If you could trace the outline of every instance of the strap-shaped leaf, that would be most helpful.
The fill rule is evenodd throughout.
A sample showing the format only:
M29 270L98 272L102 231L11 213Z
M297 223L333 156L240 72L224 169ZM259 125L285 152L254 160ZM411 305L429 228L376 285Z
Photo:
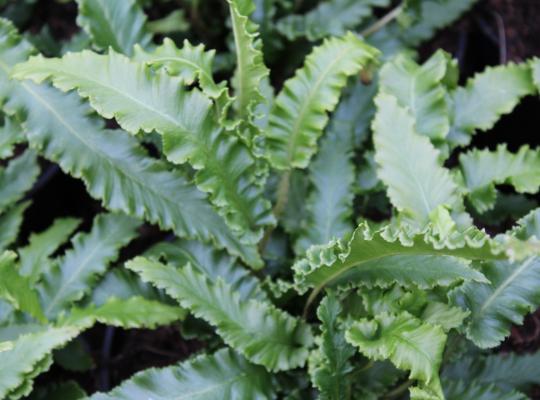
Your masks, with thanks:
M186 311L178 306L172 306L153 300L149 300L137 296L126 299L121 299L111 298L105 303L97 307L92 305L88 307L72 309L68 317L61 319L61 324L67 326L90 326L98 322L103 324L125 328L145 328L154 329L158 326L163 325L168 325L176 321L184 319L186 315Z
M0 215L0 250L4 250L17 239L18 233L23 221L23 214L30 204L30 202L23 202L11 208L4 213Z
M90 194L95 198L102 199L107 208L158 223L163 229L173 229L178 235L210 241L236 255L240 255L249 265L261 265L255 246L243 246L237 236L233 234L222 219L212 208L204 195L194 188L178 171L170 172L168 166L149 157L136 140L122 132L105 130L102 122L88 116L89 108L81 104L74 95L64 95L47 87L10 81L7 77L12 65L26 60L32 49L20 37L8 21L0 20L0 77L0 100L10 99L3 107L11 114L28 109L25 125L30 143L48 158L58 163L64 171L83 179Z
M181 305L216 327L217 332L226 343L244 355L247 359L272 371L285 370L301 366L305 363L308 353L307 347L312 343L311 331L308 326L268 303L255 300L241 301L239 295L231 290L231 287L220 279L214 284L198 272L189 264L179 269L139 257L127 263L126 267L140 274L143 280L151 283L179 301Z
M157 261L163 256L167 263L179 268L184 266L189 263L214 284L220 278L240 295L241 300L253 299L266 300L267 298L266 292L262 288L259 281L234 258L229 256L222 251L216 250L209 245L195 241L178 240L174 242L161 242L149 249L144 255Z
M102 49L106 49L110 47L119 52L126 54L131 54L135 44L139 44L144 47L148 46L152 39L145 27L146 17L142 9L136 0L124 0L120 1L100 0L77 0L79 11L77 19L78 25L82 27L91 38L93 43L98 47Z
M236 70L232 82L235 92L235 107L240 118L248 122L253 122L255 109L259 104L264 102L265 99L260 90L262 81L269 76L269 71L264 62L262 50L262 41L259 37L257 25L249 19L250 15L255 11L255 4L253 0L227 0L229 7L234 37L235 49L237 61Z
M241 235L246 244L255 244L262 235L263 227L274 222L269 202L261 196L263 190L255 160L248 148L233 135L219 126L217 116L213 113L212 102L198 90L186 91L179 77L171 77L164 71L152 71L143 64L134 62L119 54L112 52L108 55L100 55L87 51L80 53L69 53L61 59L44 59L38 56L18 66L14 75L20 78L30 78L39 82L50 77L55 85L65 91L77 88L80 95L89 99L92 106L105 118L114 117L123 128L132 133L142 130L148 132L155 130L163 135L163 149L169 160L179 164L189 161L197 171L196 182L202 190L211 194L210 198L233 229Z
M345 130L333 131L327 133L322 139L319 151L310 166L309 177L313 186L312 191L307 201L307 222L300 235L295 245L296 254L302 254L312 245L318 245L327 243L332 239L342 237L353 230L351 218L354 198L353 186L355 179L355 169L351 159L353 150L353 141L350 133Z
M380 93L375 100L378 110L373 125L374 133L375 159L379 167L378 176L388 186L387 193L392 203L405 217L414 221L421 226L428 222L432 213L440 206L448 206L451 210L458 206L461 200L457 187L448 170L444 168L439 160L439 154L427 137L419 135L415 130L414 120L407 110L399 105L397 98L385 93Z
M12 156L13 154L15 145L24 141L24 135L22 131L22 128L18 122L8 116L4 115L4 124L0 128L0 159L4 159Z
M30 236L28 245L17 250L19 255L21 267L20 267L22 275L28 276L32 282L38 281L45 270L45 266L47 262L47 258L53 254L72 234L80 223L80 219L70 218L59 218L53 222L51 226L42 232Z
M511 112L524 96L531 94L535 91L530 69L528 64L509 64L502 66L490 67L481 73L477 74L467 82L466 86L458 88L452 95L454 107L453 111L454 117L452 128L449 139L458 145L467 145L477 130L484 131L491 129L501 116ZM492 84L497 81L497 85Z
M504 261L486 262L482 270L491 283L468 282L451 293L451 297L455 304L472 311L466 327L467 337L473 341L476 345L482 348L488 348L497 346L510 333L510 329L513 324L521 325L525 314L535 310L540 304L540 257L532 257L519 263L512 263Z
M39 287L45 314L52 319L73 302L81 299L85 294L89 292L97 277L104 273L109 263L115 260L118 256L120 249L134 238L136 234L135 230L139 224L137 221L122 215L107 214L96 217L91 231L87 234L79 233L72 239L73 249L67 251L63 258L52 264L50 270L45 273Z
M438 375L446 340L446 336L441 328L425 323L405 311L397 315L385 313L376 316L372 319L362 319L355 321L347 331L345 335L347 341L357 347L366 356L374 360L383 360L388 359L398 368L404 370L410 370L410 379L420 380L422 390L432 392L435 398L444 399Z
M418 65L408 55L399 55L383 66L380 73L380 79L381 91L396 97L400 106L408 109L414 118L417 132L432 139L444 139L450 130L449 111L443 81L452 70L450 56L442 51L438 51L422 65Z
M38 294L31 285L29 279L21 275L19 268L16 262L16 254L8 251L0 254L0 298L8 301L14 308L28 313L42 322L46 321L39 299Z
M389 0L329 0L331 1L321 3L316 7L305 14L301 15L288 15L278 21L277 28L280 33L286 36L289 40L293 40L304 37L311 41L316 41L329 36L340 36L345 34L347 30L352 29L361 24L367 17L371 16L373 7L385 7L389 5Z
M497 243L490 241L486 235L479 231L473 229L441 242L427 230L423 233L410 234L403 230L393 231L390 225L377 230L371 230L366 223L361 223L349 241L332 241L324 246L315 246L308 250L306 258L298 261L294 266L296 283L301 291L313 286L315 294L327 286L344 285L348 284L357 285L388 287L397 282L402 285L412 285L424 288L430 288L438 285L447 286L461 280L486 281L485 277L478 271L470 267L464 259L482 259L497 258L492 254L498 252Z
M468 198L479 212L484 212L494 207L497 194L494 184L511 184L520 193L536 193L540 186L540 151L531 149L527 146L521 147L515 154L508 151L505 145L499 145L495 151L483 150L474 150L460 155L459 160L466 187L469 192Z
M28 149L24 154L10 161L6 168L0 168L0 212L4 211L13 203L23 197L24 193L32 187L39 173L39 168L35 153Z
M294 77L285 82L284 87L275 100L269 119L269 126L266 132L267 150L266 156L273 166L279 169L306 168L312 156L316 151L317 140L322 133L328 121L327 112L333 111L338 102L341 89L345 86L348 77L357 73L363 68L374 61L378 54L377 50L367 45L351 33L343 37L327 39L308 56L303 67L297 70Z
M218 84L214 81L212 67L215 54L215 50L206 51L204 45L193 46L189 41L185 40L181 49L178 49L173 41L169 38L165 38L162 45L149 52L146 51L139 46L136 45L133 58L138 61L143 61L155 67L164 67L171 75L180 77L186 85L192 85L197 79L204 93L210 97L216 99L221 96L226 89L226 82L222 82Z
M355 353L355 349L348 343L345 340L344 332L340 326L338 318L343 310L338 297L333 293L329 293L321 302L317 311L317 315L322 324L321 328L322 332L322 339L320 347L321 359L320 363L314 367L310 366L310 372L313 382L320 392L320 398L324 400L335 400L346 399L351 390L352 382L349 375L353 370L350 359Z
M6 351L0 352L0 365L2 365L2 372L0 375L0 398L18 399L30 393L33 385L33 379L39 374L48 370L52 362L51 352L54 350L62 347L78 335L80 329L73 327L49 327L45 330L21 336L17 340L13 342L10 349Z
M149 399L172 400L186 399L209 400L215 399L228 400L244 399L263 400L274 398L274 392L269 374L262 368L248 363L245 359L229 349L222 349L212 355L203 355L175 366L159 369L150 369L140 372L108 393L97 393L90 397L91 400L127 400L148 398Z
M471 382L457 381L443 381L444 392L446 400L491 400L495 399L500 400L526 400L529 398L521 393L514 391L506 391L502 390L493 384L485 384L475 381Z

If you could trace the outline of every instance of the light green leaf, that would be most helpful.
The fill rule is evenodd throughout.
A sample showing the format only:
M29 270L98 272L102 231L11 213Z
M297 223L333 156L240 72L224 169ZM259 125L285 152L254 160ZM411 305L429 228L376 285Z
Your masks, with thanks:
M280 33L286 36L289 40L293 40L304 37L311 41L316 41L329 36L340 36L345 34L348 29L353 29L362 23L366 18L372 16L372 7L386 7L391 2L388 0L331 0L326 2L322 2L316 7L305 14L301 15L288 15L280 19L277 24L277 28Z
M134 62L123 56L113 52L108 55L100 55L88 51L68 54L61 59L44 59L37 56L18 66L14 75L20 78L30 78L38 82L51 78L55 85L65 91L77 88L80 95L89 99L92 106L105 118L115 118L122 127L131 133L156 131L163 135L163 149L169 160L180 165L188 160L197 171L195 181L200 189L211 194L210 198L231 227L247 245L254 245L262 237L263 227L274 223L269 202L261 196L263 189L259 170L249 149L232 134L223 130L214 114L211 100L196 89L190 92L183 88L182 80L177 77L171 77L164 71L152 71L143 64Z
M450 297L454 303L471 312L466 327L466 333L468 338L481 348L489 348L497 346L509 333L512 325L522 325L525 314L535 310L540 304L540 257L531 257L519 263L512 263L505 261L498 261L486 262L483 266L482 270L491 283L469 282L451 292Z
M231 287L233 291L238 292L242 301L252 298L260 300L267 300L267 295L260 285L260 282L234 258L229 256L222 251L219 251L206 244L195 241L178 240L174 242L161 242L149 249L143 256L159 261L163 256L167 263L179 268L183 267L189 263L208 279L215 284L220 278Z
M380 74L381 91L395 97L401 107L405 108L410 112L414 119L417 132L432 139L444 139L450 130L449 112L443 80L447 77L451 56L440 50L423 64L419 65L406 55L400 54L382 67Z
M354 322L345 334L346 340L350 343L359 348L361 353L373 360L383 360L388 359L398 368L404 370L410 370L410 378L420 381L422 386L433 392L437 398L444 399L440 385L438 374L446 340L446 336L441 328L425 323L406 312L395 315L384 313L376 316L372 319L362 319Z
M167 15L161 18L151 21L146 24L147 30L155 34L169 34L177 32L185 32L189 30L190 26L189 22L185 14L186 14L184 9L179 9L172 11Z
M459 155L460 166L465 182L469 199L478 212L484 212L494 207L497 194L494 184L511 184L518 193L536 193L540 186L540 151L531 149L527 146L522 146L515 154L508 151L505 145L499 145L495 151L483 150L473 150Z
M131 54L135 44L139 44L144 47L148 46L152 38L145 29L146 17L136 0L124 0L120 1L100 0L77 0L79 11L77 22L86 32L92 39L93 43L99 48L106 49L110 47L119 52L127 54Z
M31 283L27 278L22 276L16 261L16 254L9 251L0 254L0 298L8 301L15 309L26 312L42 322L46 321L42 308L40 304L38 294L31 285Z
M18 122L8 116L4 115L4 124L0 128L0 159L10 158L13 154L15 145L24 141L24 135L22 131L22 128Z
M45 330L21 336L17 340L13 342L13 347L9 350L0 352L0 365L2 365L2 372L0 375L0 398L7 398L15 400L27 395L31 392L33 384L33 379L39 374L48 370L52 362L51 354L53 350L63 346L79 334L79 329L74 327L49 327Z
M391 225L375 230L370 229L366 223L361 223L349 241L332 241L324 246L315 246L308 250L306 258L298 261L293 267L295 274L295 280L300 290L304 290L310 287L314 288L314 295L327 286L346 285L358 285L388 287L397 282L401 285L411 285L423 288L431 288L435 286L448 286L461 280L486 281L482 273L470 267L466 260L497 258L494 254L499 254L498 244L489 240L486 234L472 228L466 232L442 241L433 236L428 229L423 233L409 233L405 230L393 230Z
M231 290L231 287L220 279L214 284L198 272L189 264L180 269L165 265L139 257L127 263L126 267L140 274L143 280L150 282L180 302L182 306L191 310L197 316L212 324L224 341L244 355L247 359L272 371L285 370L301 366L305 363L308 353L307 347L312 343L311 333L308 326L268 303L255 300L241 301L239 295Z
M276 98L269 119L269 126L266 132L267 149L266 156L274 167L280 169L305 168L316 151L317 140L322 133L328 121L327 112L333 111L338 102L341 89L346 85L347 77L354 75L369 64L374 62L378 54L377 50L367 45L351 33L343 37L327 39L308 56L303 67L297 70L294 77L285 82L284 87Z
M375 159L379 167L378 176L388 187L387 193L392 203L400 213L420 226L425 225L429 220L430 214L440 206L448 206L451 210L459 206L461 202L457 185L453 180L448 170L444 168L439 160L439 154L427 137L419 135L415 128L414 120L407 110L399 105L397 98L381 92L375 100L378 110L373 124L374 134Z
M227 348L210 355L203 355L175 366L159 369L150 369L140 372L130 379L124 382L118 387L108 393L97 393L90 397L91 400L127 400L148 398L164 400L178 400L182 399L205 400L234 400L239 399L262 400L274 398L274 392L269 374L262 368L248 363L245 359Z
M83 308L74 308L67 317L61 319L60 324L67 326L89 326L93 325L97 322L104 324L128 329L139 328L155 329L157 326L168 325L174 322L184 319L187 312L178 306L172 306L153 300L148 300L138 296L127 299L123 299L111 298L105 303L97 307L93 305Z
M530 68L527 64L508 64L503 66L491 67L469 79L466 86L458 88L452 95L454 120L449 139L457 145L467 145L477 130L484 131L491 129L502 115L510 113L523 97L533 93L535 89L532 80Z
M16 202L23 197L24 193L32 187L39 173L39 167L37 163L37 159L35 153L28 149L24 154L10 161L6 168L0 168L0 212L4 212L12 204Z
M321 302L317 311L317 315L322 324L321 328L322 341L320 349L322 359L320 365L316 365L310 372L314 385L320 390L320 398L324 400L339 400L347 398L347 393L350 393L352 382L348 375L354 370L349 359L354 355L355 350L350 344L345 341L344 333L341 329L338 319L339 315L342 311L342 307L339 298L333 293L329 293Z
M73 249L68 250L61 260L56 261L50 266L50 270L45 272L39 287L45 314L52 319L73 302L79 300L90 291L95 282L96 278L104 273L109 263L117 259L121 247L130 242L136 235L135 231L139 223L135 220L122 215L107 214L109 215L99 215L94 221L92 229L89 233L79 233L72 239Z
M47 265L47 258L53 254L72 234L80 223L80 219L70 218L57 218L52 225L45 230L37 234L32 234L29 239L29 243L25 246L18 249L21 267L20 266L21 274L29 277L30 281L35 282L39 280Z

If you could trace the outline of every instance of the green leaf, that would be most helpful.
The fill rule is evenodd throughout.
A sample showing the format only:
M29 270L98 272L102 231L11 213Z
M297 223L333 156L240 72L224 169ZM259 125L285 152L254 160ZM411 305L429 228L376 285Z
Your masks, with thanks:
M350 132L344 130L339 132L333 131L329 132L322 138L319 151L310 166L309 175L313 187L307 201L307 221L295 245L296 254L302 254L312 245L318 245L327 243L332 239L341 237L353 230L352 220L354 193L352 188L355 180L355 168L351 159L353 155L353 142Z
M19 204L12 207L4 213L0 215L0 249L3 250L5 249L16 240L21 226L23 221L23 215L26 210L30 204L30 202L24 202Z
M375 159L379 167L378 176L388 187L387 193L393 205L407 218L422 226L429 221L430 214L440 206L446 206L452 209L459 207L461 200L457 186L448 170L444 168L439 160L439 154L427 137L419 135L415 128L414 120L407 110L399 105L397 98L381 92L375 100L378 110L373 124L374 134Z
M425 323L406 312L395 315L384 313L376 316L372 319L362 319L354 322L345 334L346 340L350 343L359 348L360 352L371 359L376 360L388 359L398 368L404 370L410 370L410 378L420 381L422 385L429 388L439 399L444 399L440 385L438 373L441 362L446 340L446 336L441 328Z
M416 64L408 55L399 55L383 66L380 73L380 79L381 91L395 97L399 105L409 111L414 119L417 133L432 139L444 139L450 130L449 112L443 80L447 77L450 67L450 56L443 51L439 50L422 65Z
M424 321L432 325L437 325L442 327L445 332L458 328L461 326L465 318L469 315L469 311L465 311L458 307L449 306L448 304L432 301L427 304L420 317Z
M14 308L28 313L37 319L42 322L47 322L39 301L38 294L31 285L29 280L21 275L19 268L16 262L16 254L12 252L5 252L0 255L0 298L7 300Z
M448 286L461 280L486 281L482 273L470 267L466 260L497 258L494 254L498 254L497 243L490 241L486 234L472 228L466 232L442 241L438 240L427 230L423 233L409 233L405 230L393 230L391 225L373 231L366 223L361 223L349 241L332 241L324 246L314 246L309 250L305 259L301 259L293 267L297 285L301 291L313 286L316 294L326 286L349 285L388 287L396 283L403 285L411 285L423 288L431 288L437 286Z
M148 250L144 255L158 262L163 256L167 263L179 268L183 267L189 263L208 279L215 284L220 278L226 283L231 286L232 290L238 293L242 301L252 298L260 300L266 300L267 296L265 292L262 288L258 279L253 276L243 267L239 263L235 258L229 256L222 251L219 251L206 244L195 241L178 240L170 243L166 242L159 243Z
M253 0L227 0L229 8L234 36L234 42L237 61L236 70L232 82L235 92L235 105L239 118L251 124L252 128L255 118L254 114L257 106L266 101L260 89L262 83L269 75L269 71L264 62L262 50L262 43L258 33L258 26L248 18L255 11L255 5ZM249 139L254 139L252 135Z
M155 34L169 34L177 32L185 32L189 30L190 26L189 22L185 14L185 10L180 9L169 12L169 14L161 18L151 21L146 24L147 30Z
M340 36L345 34L347 30L355 28L363 22L367 17L372 16L372 7L386 7L391 2L387 0L331 0L327 2L322 2L316 7L305 14L301 15L288 15L280 19L277 24L277 28L280 33L286 36L289 40L293 40L304 37L311 41L316 41L329 36Z
M46 267L48 259L73 233L81 222L79 219L71 218L57 218L52 225L45 230L37 234L31 234L28 245L17 250L19 255L21 267L20 266L21 274L29 277L30 281L35 282L39 280Z
M90 397L91 400L127 400L149 398L158 398L162 400L195 399L200 400L211 400L216 399L227 400L246 399L261 400L274 398L274 392L269 374L262 368L248 363L245 359L228 349L223 349L211 355L203 355L175 366L159 369L150 369L140 372L107 394L97 393Z
M24 125L32 145L48 158L58 163L64 171L82 179L93 197L101 199L108 208L157 223L164 229L172 229L180 236L210 241L221 247L226 247L232 254L239 255L250 265L261 265L255 246L248 247L241 244L238 237L232 233L218 214L214 212L206 198L178 171L170 172L168 165L148 157L135 138L131 138L121 131L104 130L102 122L88 116L90 109L81 104L74 94L64 95L48 87L10 81L7 77L12 65L26 60L32 51L16 32L9 22L2 20L0 24L0 74L4 79L0 79L0 100L10 99L3 106L10 114L30 110Z
M149 35L145 27L146 17L136 0L124 0L120 1L100 0L77 0L79 11L77 22L86 32L92 39L93 43L99 48L106 49L110 47L119 52L127 54L131 54L135 44L139 44L144 47L148 46L151 42L151 35Z
M45 330L21 336L17 340L13 342L11 349L6 351L0 352L0 365L2 365L2 372L0 375L0 398L18 399L30 393L33 385L33 379L39 374L48 370L52 362L51 354L53 350L63 346L79 334L79 329L74 327L49 327Z
M478 212L484 212L494 207L497 194L494 184L511 184L518 193L536 193L540 186L540 151L531 149L527 146L522 146L515 154L508 151L505 145L499 145L495 151L483 150L473 150L459 155L460 167L468 193L469 199Z
M45 314L50 318L54 318L73 302L79 300L90 291L97 277L104 273L109 263L117 259L120 248L130 242L136 235L135 231L139 224L137 221L122 215L107 214L98 216L94 221L92 229L89 233L79 233L72 239L73 249L67 251L62 259L51 264L50 270L46 271L39 285L42 302Z
M230 286L220 279L214 284L198 272L189 264L179 269L139 257L127 263L126 267L140 274L143 280L150 282L180 302L182 306L191 310L197 316L212 324L226 343L240 352L249 360L257 364L263 365L268 369L274 371L291 369L301 366L305 363L308 353L307 347L312 343L311 331L308 326L268 303L255 300L241 302L238 293L232 291Z
M89 99L92 106L105 118L115 118L122 127L131 133L156 131L163 135L163 149L169 160L180 165L188 160L197 171L195 181L201 190L210 193L210 197L228 223L247 245L253 245L262 237L263 227L275 223L269 204L261 195L263 189L259 170L249 149L233 135L219 126L217 117L213 115L212 102L198 90L186 91L179 77L171 77L164 71L152 72L144 64L133 62L123 56L113 52L108 55L100 55L87 51L80 53L69 53L61 59L46 59L35 57L18 66L14 75L20 78L28 78L40 82L50 77L55 85L65 91L77 88L80 95Z
M446 400L491 400L495 399L500 400L525 400L529 398L521 393L515 392L517 391L506 392L498 388L492 384L482 384L475 381L471 382L455 381L444 381L444 389Z
M284 87L276 98L269 117L269 126L266 132L267 151L266 155L273 167L280 169L305 168L316 151L317 140L322 133L328 121L327 112L333 111L339 100L340 90L346 85L347 77L354 75L369 64L374 62L378 54L377 50L367 45L351 33L343 37L327 39L308 56L303 67L296 71L295 76L285 82Z
M28 400L56 400L60 399L65 400L80 400L86 398L87 396L83 389L79 385L73 381L69 381L61 383L55 384L51 384L44 388L39 388L32 392Z
M352 382L349 375L353 370L350 360L356 351L350 344L345 341L344 333L341 329L338 319L342 309L339 299L334 293L329 293L321 302L317 311L317 315L322 324L321 328L322 342L320 348L322 359L321 364L316 366L314 370L310 372L313 382L320 392L320 398L330 400L338 400L347 398L347 393L350 393Z
M27 150L24 154L10 161L6 168L0 168L0 212L4 211L12 204L16 202L23 197L24 193L32 187L39 173L39 167L37 163L36 155L33 151Z
M454 304L472 312L466 326L466 333L468 338L481 348L489 348L497 346L509 334L512 325L522 325L525 314L535 310L540 304L540 257L531 257L519 263L512 263L505 261L494 261L484 263L482 271L491 283L469 282L451 292L450 296Z
M105 303L97 307L92 305L84 308L74 308L67 317L61 319L61 324L65 326L89 326L93 325L97 322L108 325L125 328L141 328L154 329L159 326L164 325L168 325L174 322L184 319L186 315L186 311L179 307L169 305L153 300L148 300L138 296L127 299L121 299L111 298Z
M165 38L162 45L148 52L138 46L135 47L133 59L139 61L145 62L155 67L164 67L170 75L180 77L185 85L191 85L197 80L199 81L202 91L211 98L217 99L227 90L225 81L218 84L214 81L212 69L213 62L215 55L215 50L206 51L204 45L193 46L189 41L184 40L182 49L178 49L173 41L169 38Z
M466 86L460 87L453 93L452 98L454 106L453 112L454 116L453 124L449 139L453 142L460 145L467 145L477 130L486 131L492 128L502 115L510 113L523 97L534 93L535 89L532 80L530 68L527 64L508 64L502 66L490 67L468 80Z
M20 124L13 119L8 116L4 116L4 124L0 128L0 159L10 158L13 154L15 145L24 141L24 136Z

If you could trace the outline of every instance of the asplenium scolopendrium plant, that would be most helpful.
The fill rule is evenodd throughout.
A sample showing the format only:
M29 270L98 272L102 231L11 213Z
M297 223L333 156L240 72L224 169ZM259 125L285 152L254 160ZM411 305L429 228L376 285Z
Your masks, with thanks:
M126 328L150 327L182 321L189 313L211 326L206 353L172 367L142 371L108 393L93 394L94 399L192 398L209 399L358 399L401 398L409 392L412 399L522 399L530 386L540 381L535 371L540 355L508 356L490 353L526 315L540 306L540 210L524 194L536 194L540 185L540 154L532 148L461 151L478 131L487 131L525 96L537 94L540 86L540 61L489 68L459 87L457 63L440 50L421 65L401 50L417 44L462 13L473 1L407 2L387 15L419 20L408 28L395 23L371 25L373 6L388 6L388 1L329 1L304 15L290 15L277 22L277 32L314 41L334 34L312 48L302 67L273 95L257 26L250 17L255 5L249 0L228 0L236 61L230 84L214 80L213 52L185 41L180 47L170 39L155 47L142 11L135 1L79 0L79 23L88 36L70 48L87 42L88 49L46 59L5 20L0 21L0 98L4 115L0 156L11 157L15 143L27 142L30 148L3 168L0 177L0 248L0 366L0 397L15 399L32 394L34 377L48 369L54 360L65 367L59 348L77 345L77 336L97 322ZM89 194L113 213L97 216L89 232L76 234L62 257L55 253L78 226L75 219L62 219L21 246L14 245L27 202L21 200L38 174L35 152L58 165L66 173L83 180ZM174 232L178 239L160 243L108 273L107 266L118 258L119 249L136 237L140 219ZM510 231L490 236L473 223L516 214L523 216ZM86 394L72 382L53 389L67 398L82 398ZM497 193L500 184L512 185L515 195ZM103 119L114 119L121 128L108 130ZM330 26L323 16L329 12L337 15ZM365 85L357 78L360 74L374 79ZM158 150L158 157L147 154L148 145ZM376 223L368 217L383 213ZM347 32L358 27L363 35ZM457 162L446 162L457 153Z

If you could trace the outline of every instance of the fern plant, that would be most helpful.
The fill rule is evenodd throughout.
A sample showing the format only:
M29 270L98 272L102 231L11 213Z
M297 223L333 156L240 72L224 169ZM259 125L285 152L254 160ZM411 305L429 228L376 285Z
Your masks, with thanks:
M540 60L489 67L460 86L457 62L441 49L420 64L413 48L466 11L475 1L406 1L377 21L374 7L389 7L389 0L325 1L302 14L288 1L226 0L231 29L230 52L217 54L203 45L166 38L158 46L141 4L153 2L77 0L80 33L46 57L38 51L47 47L35 37L24 38L7 18L0 20L0 103L4 121L0 135L0 194L0 398L127 399L364 399L397 398L426 399L524 399L531 386L540 382L535 370L540 362L540 354L510 355L492 352L528 314L540 306L540 210L531 198L540 188L540 154L526 145L514 151L501 143L496 149L471 148L475 134L489 130L526 96L537 96L540 89ZM199 320L195 333L208 338L205 350L176 365L141 371L108 392L87 393L73 381L46 386L33 382L54 363L67 368L82 361L71 354L84 332L97 323L124 328L155 328L160 325L189 326L189 318ZM83 182L89 195L100 201L105 211L95 217L89 229L77 231L80 220L68 217L56 219L48 228L25 239L19 232L39 171L38 156L58 165L63 172ZM262 48L275 49L297 39L308 39L310 53L282 84L274 85ZM141 224L152 224L171 233L166 240L145 244L137 254L119 251L140 235ZM497 213L512 216L513 227L487 231L481 227ZM151 25L164 27L177 13ZM513 201L501 185L513 189ZM373 220L373 208L384 216Z

